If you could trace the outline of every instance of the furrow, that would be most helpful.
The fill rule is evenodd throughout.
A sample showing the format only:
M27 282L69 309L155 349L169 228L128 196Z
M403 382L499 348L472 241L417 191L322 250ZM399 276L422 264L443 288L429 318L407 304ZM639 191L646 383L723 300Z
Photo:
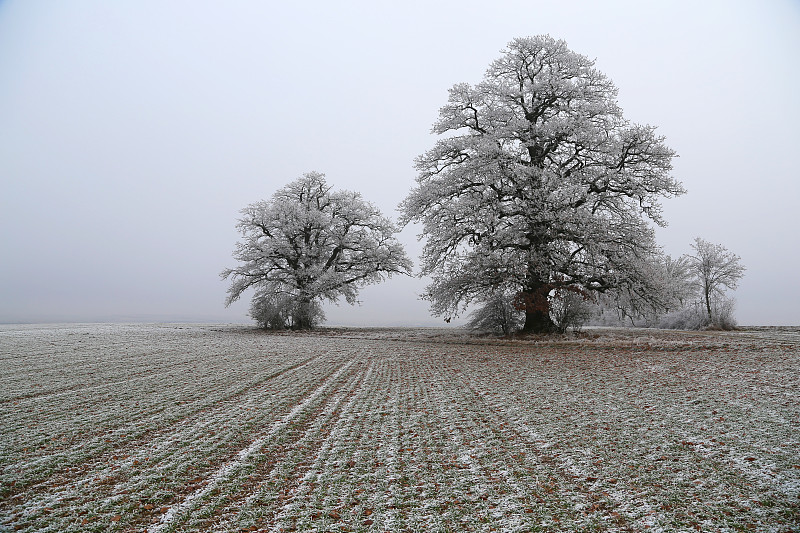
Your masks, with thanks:
M265 433L238 452L235 459L225 464L206 481L205 486L197 490L177 504L172 506L160 519L159 524L151 530L154 533L166 531L176 519L187 513L197 505L197 503L243 466L250 457L261 449L267 441L285 429L290 423L295 418L319 397L329 390L338 377L353 365L354 361L350 361L343 366L334 374L326 380L300 402L285 416L271 425Z

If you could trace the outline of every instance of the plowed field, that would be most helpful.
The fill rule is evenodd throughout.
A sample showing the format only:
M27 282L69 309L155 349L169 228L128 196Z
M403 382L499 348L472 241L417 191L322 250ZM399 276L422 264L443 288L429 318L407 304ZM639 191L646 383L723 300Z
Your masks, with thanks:
M59 325L55 326L0 326L0 531L379 531L799 531L800 517L800 333L791 329L753 329L730 333L692 333L649 330L591 330L577 337L547 337L518 340L470 337L456 330L328 329L306 334L277 334L230 326L148 325Z

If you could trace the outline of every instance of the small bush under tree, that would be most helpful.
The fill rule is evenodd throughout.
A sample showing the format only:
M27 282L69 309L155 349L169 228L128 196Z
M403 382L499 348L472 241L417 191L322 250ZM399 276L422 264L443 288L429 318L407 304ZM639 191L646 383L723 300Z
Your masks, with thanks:
M250 315L261 328L275 330L313 328L324 322L325 317L322 305L315 300L302 304L292 297L285 295L258 295L251 301Z
M585 292L575 288L568 287L559 289L554 292L550 299L550 315L558 332L563 333L571 328L574 332L578 332L596 313L597 309Z
M524 320L524 313L516 308L513 303L513 298L503 293L498 292L490 297L482 306L470 313L469 320L465 326L468 329L476 331L490 332L499 334L508 335L518 330L522 327Z

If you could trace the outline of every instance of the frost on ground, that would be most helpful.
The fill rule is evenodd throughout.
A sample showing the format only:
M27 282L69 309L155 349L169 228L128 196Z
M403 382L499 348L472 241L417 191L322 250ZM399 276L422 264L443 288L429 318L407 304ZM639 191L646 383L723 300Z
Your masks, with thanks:
M579 337L516 340L473 337L457 330L331 329L305 334L273 334L237 327L169 325L68 325L60 326L0 326L0 531L526 531L798 531L800 516L800 331L787 329L756 329L730 333L693 333L646 330L593 330Z

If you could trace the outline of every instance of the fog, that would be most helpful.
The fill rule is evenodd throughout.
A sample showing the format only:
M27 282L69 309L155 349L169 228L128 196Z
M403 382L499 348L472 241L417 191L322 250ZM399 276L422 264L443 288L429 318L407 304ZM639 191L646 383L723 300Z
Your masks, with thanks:
M688 252L697 235L739 254L748 269L735 294L740 324L800 324L798 266L800 177L796 165L800 118L800 3L795 1L613 2L314 2L49 2L13 0L0 3L0 322L107 321L195 321L248 322L246 300L224 308L227 283L218 277L223 268L232 266L238 211L312 169L325 173L329 185L360 192L390 217L414 183L413 159L434 144L430 129L453 83L475 83L512 38L545 33L566 40L571 49L597 60L596 66L619 86L619 102L629 120L655 125L678 155L673 172L689 193L663 203L669 226L658 230L658 242L673 256ZM418 297L425 280L399 277L361 291L361 306L326 306L329 325L441 325ZM399 236L415 262L421 249L413 226Z

